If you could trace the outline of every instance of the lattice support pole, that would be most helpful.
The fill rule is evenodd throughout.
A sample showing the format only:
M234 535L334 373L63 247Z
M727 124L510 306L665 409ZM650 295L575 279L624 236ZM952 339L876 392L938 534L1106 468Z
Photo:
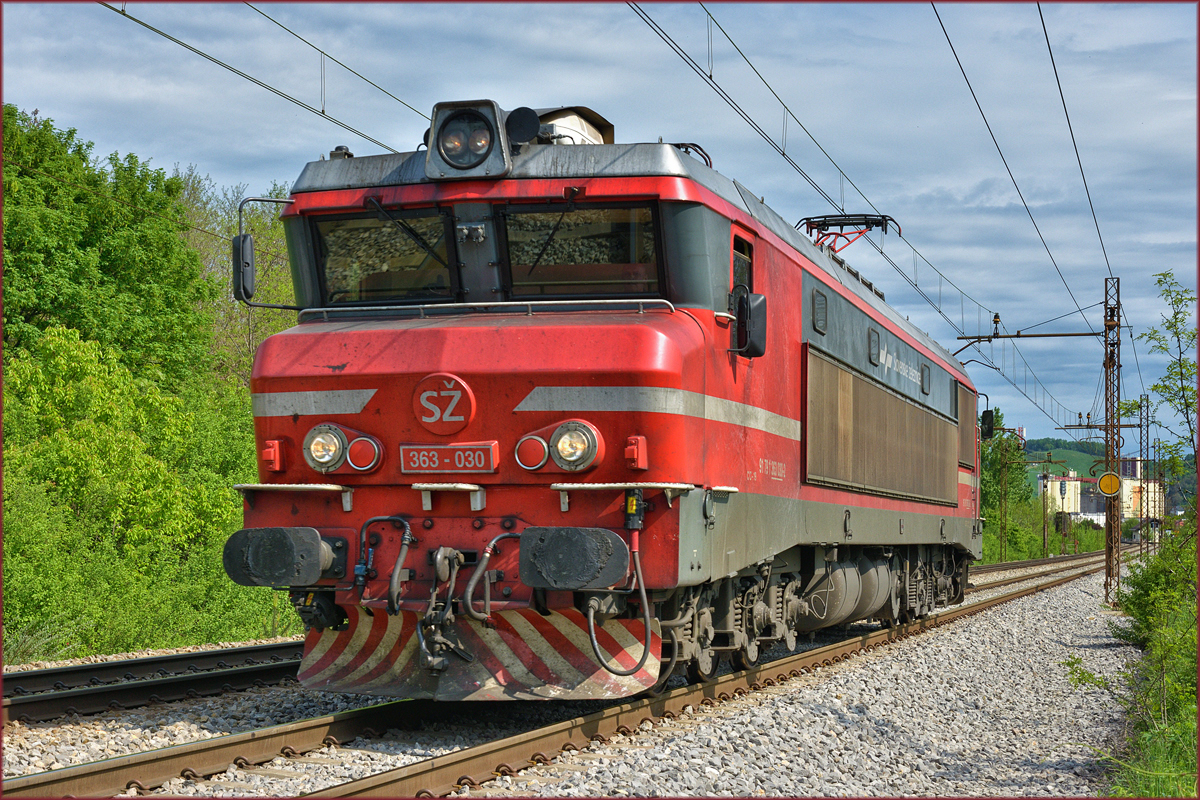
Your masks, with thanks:
M1140 418L1139 437L1139 455L1140 459L1139 472L1140 489L1139 502L1140 523L1139 551L1145 553L1150 519L1154 513L1153 504L1148 497L1148 491L1153 493L1154 485L1147 477L1147 469L1150 463L1150 412L1148 395L1142 394L1139 401Z
M1121 436L1119 401L1120 397L1120 311L1119 278L1105 278L1105 311L1104 332L1105 352L1104 369L1106 419L1104 428L1106 472L1119 472ZM1105 602L1112 605L1119 589L1120 575L1120 543L1121 491L1106 499L1105 542Z

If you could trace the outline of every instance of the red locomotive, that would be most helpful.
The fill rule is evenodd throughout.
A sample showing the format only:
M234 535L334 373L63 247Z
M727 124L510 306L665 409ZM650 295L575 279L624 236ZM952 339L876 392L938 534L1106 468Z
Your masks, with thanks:
M309 688L449 700L620 697L653 689L678 669L697 681L712 677L722 656L745 669L774 641L794 646L798 633L869 618L895 625L962 599L970 561L979 557L977 393L954 357L885 304L883 294L833 253L802 235L741 185L715 172L695 144L614 144L612 125L586 107L505 111L489 100L437 104L423 151L355 158L344 147L305 167L283 209L299 324L263 342L251 382L260 483L243 486L246 526L225 545L224 568L237 583L287 589L308 630L299 679ZM234 296L253 305L253 244L244 234L234 240ZM821 230L853 219L810 220Z

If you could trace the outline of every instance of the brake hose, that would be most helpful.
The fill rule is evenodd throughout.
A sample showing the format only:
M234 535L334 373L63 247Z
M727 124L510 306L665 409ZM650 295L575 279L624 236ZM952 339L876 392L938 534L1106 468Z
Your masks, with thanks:
M630 670L620 670L609 665L606 659L601 653L595 630L595 612L599 603L599 598L594 597L589 600L587 611L588 631L591 645L598 662L609 672L618 676L632 676L643 668L649 656L652 632L651 627L650 610L643 579L638 544L638 532L635 528L632 532L631 552L635 574L637 580L645 630L645 638L642 656L636 665Z
M418 540L411 534L411 530L407 522L402 520L404 527L404 533L401 539L402 545L392 571L389 582L388 601L388 614L395 615L399 610L398 605L404 571L403 567L411 544L415 544Z
M473 606L473 596L479 580L486 575L486 568L489 561L494 552L496 544L501 540L507 538L520 538L521 533L507 532L494 537L485 548L482 557L478 563L463 593L463 609L468 616L478 621L485 622L490 619L490 584L485 581L485 604L483 613L477 612Z

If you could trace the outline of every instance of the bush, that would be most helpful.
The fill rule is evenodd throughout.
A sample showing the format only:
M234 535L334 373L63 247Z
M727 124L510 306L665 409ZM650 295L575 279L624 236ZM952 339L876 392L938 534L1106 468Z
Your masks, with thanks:
M224 573L221 562L223 543L241 524L241 499L231 484L255 480L251 417L245 393L196 382L177 397L134 375L100 344L81 340L77 331L50 327L29 349L6 354L4 434L4 517L5 661L10 662L254 638L272 633L280 602L271 592L236 586ZM300 632L295 615L284 614L285 632Z
M1114 634L1143 648L1142 658L1129 669L1123 701L1136 734L1129 743L1129 758L1117 762L1112 793L1118 796L1197 796L1197 653L1196 524L1194 507L1177 532L1165 532L1157 551L1141 562L1133 562L1117 596L1130 621L1128 626L1114 625Z

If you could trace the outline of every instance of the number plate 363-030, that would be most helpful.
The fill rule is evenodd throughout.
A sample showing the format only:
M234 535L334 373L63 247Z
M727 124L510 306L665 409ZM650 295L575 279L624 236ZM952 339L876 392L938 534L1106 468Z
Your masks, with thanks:
M496 471L499 450L497 440L488 442L460 443L441 445L400 445L401 473L492 473Z

